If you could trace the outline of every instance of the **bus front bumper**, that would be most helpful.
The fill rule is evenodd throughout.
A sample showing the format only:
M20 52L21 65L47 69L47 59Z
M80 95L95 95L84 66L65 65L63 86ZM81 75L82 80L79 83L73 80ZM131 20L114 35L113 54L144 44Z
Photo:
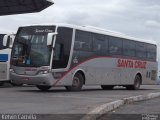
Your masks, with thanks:
M15 73L10 73L10 77L12 82L16 84L21 84L36 85L40 85L53 86L53 85L55 81L55 79L54 79L52 74L50 73L46 74L42 74L33 76L25 75L19 75Z

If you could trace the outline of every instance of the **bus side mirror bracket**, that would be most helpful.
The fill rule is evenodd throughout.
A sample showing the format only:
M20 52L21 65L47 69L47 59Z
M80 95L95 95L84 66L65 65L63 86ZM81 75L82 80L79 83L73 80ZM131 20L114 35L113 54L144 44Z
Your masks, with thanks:
M55 32L53 33L48 33L47 40L47 46L48 46L52 45L53 41L53 36L57 35L59 33Z

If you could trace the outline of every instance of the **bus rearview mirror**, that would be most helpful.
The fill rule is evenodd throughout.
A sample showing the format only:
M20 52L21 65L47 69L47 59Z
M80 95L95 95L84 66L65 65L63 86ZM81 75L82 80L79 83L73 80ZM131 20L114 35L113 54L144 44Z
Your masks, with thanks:
M3 37L3 46L7 47L5 46L7 46L8 38L10 36L6 35Z
M53 41L53 36L57 35L59 33L53 32L55 33L48 33L47 42L47 46L48 46L52 45Z
M9 44L9 48L12 48L13 47L14 39L15 39L15 35L10 35Z
M6 47L8 42L9 44L9 46L7 47L12 48L15 37L14 33L13 35L11 34L9 35L5 35L3 38L3 46Z

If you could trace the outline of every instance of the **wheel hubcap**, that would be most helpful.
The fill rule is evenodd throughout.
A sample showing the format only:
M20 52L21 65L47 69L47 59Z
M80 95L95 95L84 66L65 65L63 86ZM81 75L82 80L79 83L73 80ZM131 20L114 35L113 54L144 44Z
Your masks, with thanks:
M74 76L73 85L75 87L79 86L79 78L75 77Z

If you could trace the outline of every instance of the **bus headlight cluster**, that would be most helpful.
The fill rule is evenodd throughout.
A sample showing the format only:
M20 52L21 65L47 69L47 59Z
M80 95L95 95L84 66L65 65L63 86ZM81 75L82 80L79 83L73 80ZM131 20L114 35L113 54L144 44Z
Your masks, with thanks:
M45 74L49 73L49 70L43 70L38 73L39 74Z

